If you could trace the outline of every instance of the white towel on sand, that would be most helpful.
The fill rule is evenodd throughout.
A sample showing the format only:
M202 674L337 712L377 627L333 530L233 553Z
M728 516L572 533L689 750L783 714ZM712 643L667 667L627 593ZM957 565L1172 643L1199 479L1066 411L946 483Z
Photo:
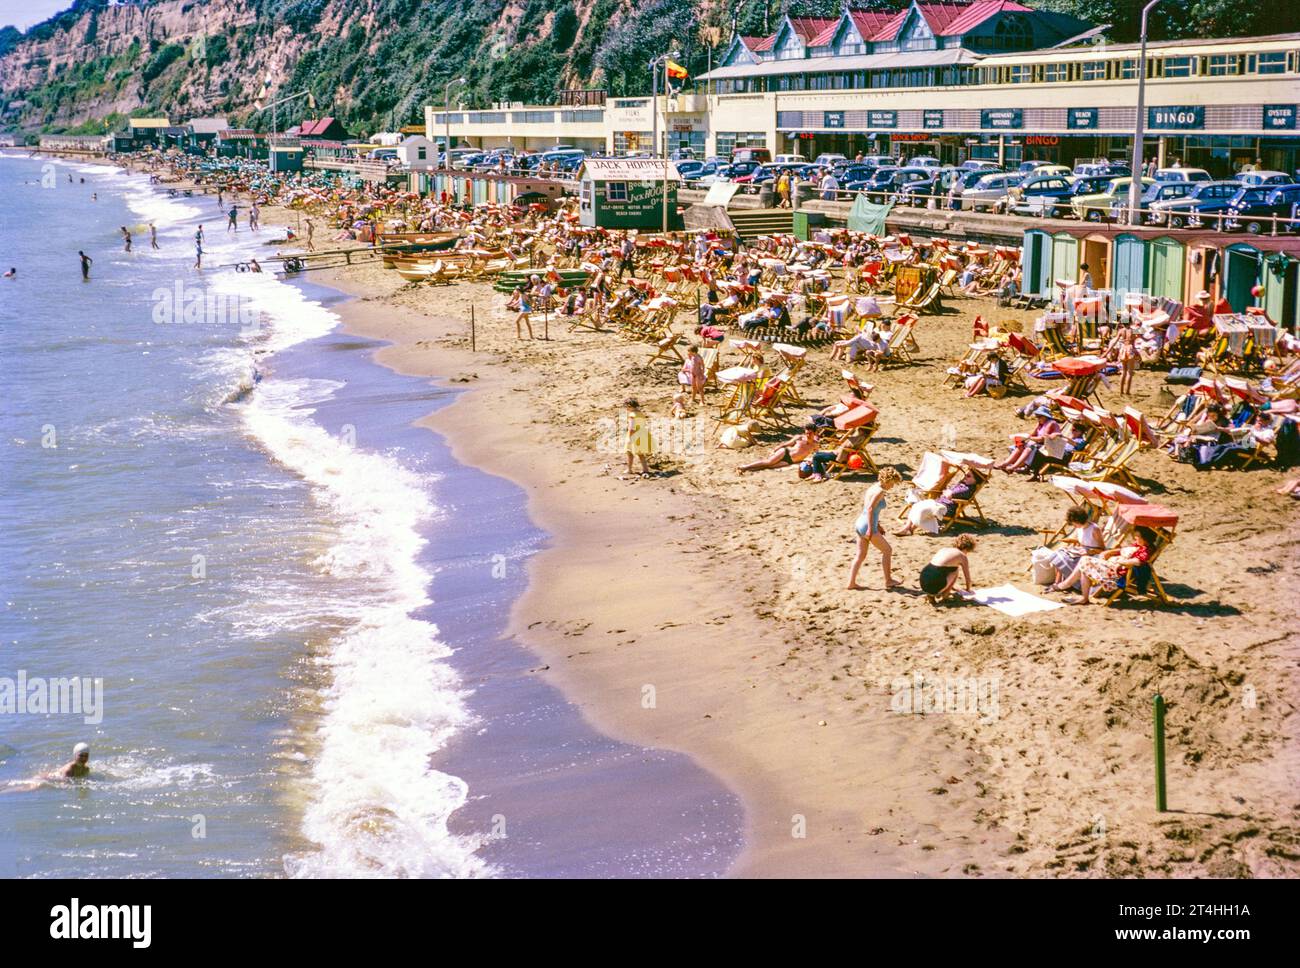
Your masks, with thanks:
M1031 593L1023 591L1010 584L975 590L970 597L975 601L1013 617L1017 617L1036 612L1052 610L1063 607L1063 603L1050 600Z

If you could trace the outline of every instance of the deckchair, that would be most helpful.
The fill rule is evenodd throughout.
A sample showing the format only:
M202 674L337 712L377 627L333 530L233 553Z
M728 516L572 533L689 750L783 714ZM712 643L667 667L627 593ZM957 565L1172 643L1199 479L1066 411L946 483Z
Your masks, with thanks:
M807 401L801 398L794 380L805 364L808 352L806 348L778 342L774 342L771 347L784 361L788 384L786 392L786 397L790 403L799 406L808 406Z
M668 327L659 339L654 343L655 351L650 357L646 365L650 366L657 362L662 361L667 363L684 364L685 360L681 353L676 347L680 337Z
M717 376L721 358L721 347L706 347L700 354L704 365L705 377L705 390L718 387Z
M1063 333L1055 325L1042 328L1041 333L1045 346L1045 359L1052 359L1074 355L1074 350L1067 342Z
M1070 473L1086 481L1102 481L1122 483L1136 490L1141 490L1141 486L1127 466L1132 457L1138 453L1142 445L1140 439L1125 433L1114 448L1091 459L1071 462L1068 466Z
M937 284L941 292L954 299L957 296L956 283L959 277L958 269L953 268L949 268L942 273L938 280Z
M1146 527L1156 535L1156 541L1150 552L1150 556L1144 565L1127 567L1119 578L1114 591L1101 596L1104 606L1109 606L1122 596L1142 593L1143 587L1148 596L1153 595L1166 605L1171 601L1155 568L1155 563L1162 552L1173 542L1179 518L1177 513L1166 507L1156 504L1124 504L1116 507L1115 516L1132 528Z
M881 366L890 365L909 365L915 362L911 352L918 349L913 334L913 330L916 324L916 317L912 315L904 315L897 319L888 341L888 351L881 360Z
M945 517L940 532L958 524L964 524L972 526L988 524L978 501L978 495L992 478L994 461L982 455L960 452L940 451L941 457L956 468L953 475L969 471L975 479L971 492L964 498L955 499L954 507L951 513Z
M722 404L717 418L715 418L713 431L716 435L723 425L735 425L747 420L762 371L757 368L740 366L718 371L717 380L720 388L727 387L727 398Z
M937 281L922 289L919 289L909 297L897 302L897 307L919 314L925 312L939 312L941 308L940 295L940 285Z
M878 411L870 405L861 402L835 419L835 426L838 433L827 442L827 449L835 452L835 457L827 468L827 477L838 477L846 473L859 472L866 474L877 474L879 469L866 448L878 428ZM854 468L850 463L855 454L860 460L860 467Z
M766 426L782 426L789 422L786 408L793 402L790 398L790 371L786 369L764 381L755 391L749 407L748 417Z
M989 354L997 345L996 340L984 340L979 342L971 343L966 353L949 367L943 383L944 387L960 387L964 386L966 378L979 372L985 367Z

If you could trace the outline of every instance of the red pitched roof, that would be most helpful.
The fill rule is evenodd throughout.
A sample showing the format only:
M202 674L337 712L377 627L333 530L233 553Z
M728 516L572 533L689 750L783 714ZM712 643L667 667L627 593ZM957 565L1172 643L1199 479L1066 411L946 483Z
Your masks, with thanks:
M741 36L742 43L752 52L757 53L770 50L775 40L775 34L767 37L745 36Z
M849 9L849 16L864 41L871 41L877 39L892 39L905 16L906 10L897 12L866 10L855 10Z
M799 17L789 17L791 26L807 46L824 46L830 39L820 39L829 34L832 38L835 29L839 23L839 18Z
M299 133L300 136L305 137L323 134L335 123L335 119L331 117L307 120L302 123Z
M1004 11L1030 12L1030 8L1012 0L976 0L970 3L917 3L918 8L936 36L957 36L972 30L993 16Z

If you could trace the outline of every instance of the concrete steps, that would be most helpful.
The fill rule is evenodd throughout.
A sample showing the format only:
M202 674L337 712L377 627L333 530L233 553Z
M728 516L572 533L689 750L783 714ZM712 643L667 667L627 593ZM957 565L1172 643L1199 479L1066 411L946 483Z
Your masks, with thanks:
M761 235L790 234L793 230L793 212L787 209L764 209L742 210L730 209L727 213L735 227L737 234L746 241Z

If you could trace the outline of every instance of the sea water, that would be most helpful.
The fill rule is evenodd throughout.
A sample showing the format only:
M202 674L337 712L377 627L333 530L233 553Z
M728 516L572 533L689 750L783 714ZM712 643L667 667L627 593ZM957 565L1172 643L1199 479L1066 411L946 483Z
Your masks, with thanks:
M682 757L613 742L589 729L573 707L529 672L537 660L504 638L504 617L522 585L522 562L545 540L526 520L517 488L454 463L440 440L411 422L450 397L448 391L390 373L369 360L376 345L340 334L329 290L238 270L278 232L228 231L215 197L174 195L113 167L13 156L0 158L0 270L17 267L16 277L0 280L0 366L6 398L0 418L0 876L272 876L717 875L740 850L741 808L732 796ZM3 710L6 681L12 697L20 676L29 684L76 679L102 694L102 709ZM87 781L47 780L80 740L90 743L92 775ZM204 226L203 268L195 268L195 232ZM483 580L504 556L510 580ZM81 279L78 249L94 259L88 282ZM133 251L123 251L122 226L133 232Z

